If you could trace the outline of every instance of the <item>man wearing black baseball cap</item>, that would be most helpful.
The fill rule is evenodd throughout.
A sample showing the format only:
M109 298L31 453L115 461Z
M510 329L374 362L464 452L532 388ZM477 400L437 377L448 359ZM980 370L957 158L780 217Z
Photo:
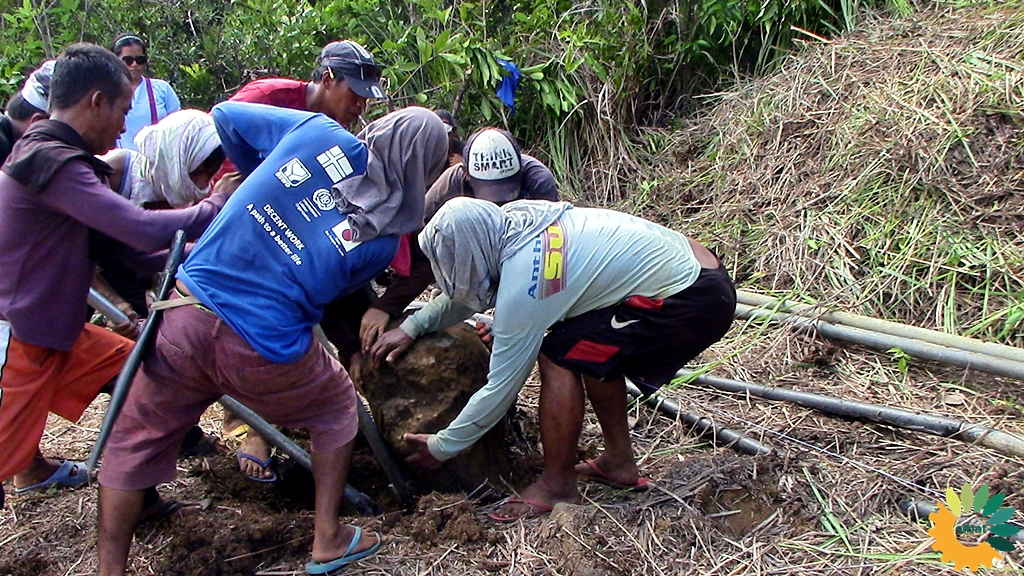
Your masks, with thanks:
M365 111L367 99L386 97L379 83L382 69L371 53L359 44L351 40L330 42L322 50L310 82L279 78L266 78L250 82L229 99L235 101L267 104L286 108L323 113L345 127L351 126Z

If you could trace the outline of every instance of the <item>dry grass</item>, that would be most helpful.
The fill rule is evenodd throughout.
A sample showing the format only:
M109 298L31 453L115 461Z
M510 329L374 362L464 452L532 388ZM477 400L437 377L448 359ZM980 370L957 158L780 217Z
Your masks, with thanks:
M938 4L911 19L879 20L858 33L815 45L786 60L777 74L737 86L683 133L647 132L649 148L663 151L660 166L621 207L689 231L719 249L746 286L873 315L956 333L973 333L1015 345L1024 344L1024 116L1024 3L1013 1L997 7Z

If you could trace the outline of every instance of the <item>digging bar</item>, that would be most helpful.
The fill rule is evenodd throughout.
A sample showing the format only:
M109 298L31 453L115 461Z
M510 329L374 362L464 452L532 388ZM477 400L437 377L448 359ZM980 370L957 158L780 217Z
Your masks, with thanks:
M220 404L247 424L255 432L272 445L280 449L297 463L308 471L312 472L312 461L310 455L286 436L253 411L230 396L224 395L219 400ZM382 508L373 500L347 483L344 490L344 497L362 514L368 516L376 515L382 512Z
M153 310L145 322L140 334L115 382L115 386L95 444L87 463L89 470L95 470L110 433L124 403L132 381L140 365L149 343L155 336L163 310ZM183 258L186 238L184 230L178 230L174 237L168 259L157 294L158 300L165 300L174 284L176 271Z
M405 507L411 506L415 501L411 491L380 432L361 399L357 397L357 409L359 429L368 442L374 454L387 476L396 495ZM340 361L336 351L321 327L317 324L314 328L314 335L320 343L336 360Z
M762 456L771 454L773 450L761 443L736 431L718 425L710 418L682 411L678 403L659 394L653 394L645 398L640 389L627 379L626 384L627 391L630 395L642 400L645 404L671 418L678 419L694 430L697 435L710 435L714 444L728 446L741 453L749 455Z

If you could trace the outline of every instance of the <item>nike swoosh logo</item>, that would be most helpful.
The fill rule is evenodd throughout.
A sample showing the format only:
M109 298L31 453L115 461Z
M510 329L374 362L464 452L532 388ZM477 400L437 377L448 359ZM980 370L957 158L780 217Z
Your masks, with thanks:
M640 322L640 319L635 319L623 322L618 321L613 314L611 321L611 325L613 329L620 329L625 327L636 322Z

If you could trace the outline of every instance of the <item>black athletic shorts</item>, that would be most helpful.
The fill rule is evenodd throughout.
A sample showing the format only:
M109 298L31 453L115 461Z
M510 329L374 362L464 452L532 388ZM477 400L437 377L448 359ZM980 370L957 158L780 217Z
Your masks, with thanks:
M588 312L555 324L543 341L541 352L556 364L571 371L604 380L610 380L623 376L630 377L645 394L649 394L672 379L679 369L725 335L731 324L736 304L735 287L723 265L716 269L703 268L693 285L663 300L634 295L620 304Z

